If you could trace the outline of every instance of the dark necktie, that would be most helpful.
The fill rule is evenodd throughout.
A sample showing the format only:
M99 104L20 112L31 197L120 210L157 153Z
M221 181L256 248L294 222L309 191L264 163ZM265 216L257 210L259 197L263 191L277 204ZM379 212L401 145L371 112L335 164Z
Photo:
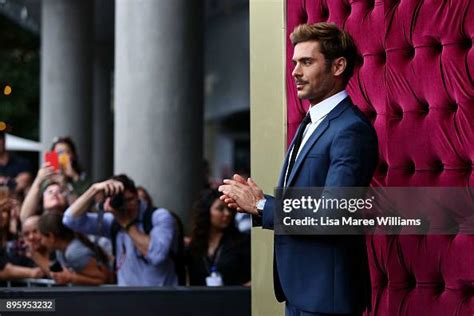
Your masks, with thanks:
M309 112L304 118L300 125L299 129L295 138L293 147L288 165L288 167L285 178L284 185L286 188L288 178L291 173L293 167L303 138L303 135L307 125L311 122L311 118L309 114Z

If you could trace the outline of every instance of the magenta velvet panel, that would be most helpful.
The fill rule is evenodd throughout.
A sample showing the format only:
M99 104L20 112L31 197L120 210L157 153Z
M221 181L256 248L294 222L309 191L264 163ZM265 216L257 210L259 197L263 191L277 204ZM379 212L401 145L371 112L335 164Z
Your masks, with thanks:
M474 52L471 47L474 34L474 5L471 0L287 0L287 36L298 24L326 21L335 23L350 32L357 44L363 60L348 85L348 91L353 101L373 123L379 138L380 162L373 180L373 186L394 186L474 186L473 164L474 158ZM368 237L367 242L373 291L371 315L440 315L474 316L474 236L458 234L447 236L382 236ZM287 39L286 68L288 143L292 138L309 104L298 99L291 73L293 47Z

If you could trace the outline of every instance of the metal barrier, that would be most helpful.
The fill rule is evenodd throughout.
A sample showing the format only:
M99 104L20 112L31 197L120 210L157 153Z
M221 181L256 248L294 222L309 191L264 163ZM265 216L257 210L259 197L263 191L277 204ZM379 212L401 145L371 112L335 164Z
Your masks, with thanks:
M129 315L138 316L154 316L158 315L171 316L245 316L251 314L250 299L250 289L243 287L221 287L217 288L201 287L165 287L161 288L147 287L120 287L113 285L109 285L97 287L83 287L79 286L65 287L54 286L48 282L41 282L41 287L13 287L0 289L0 299L15 300L26 300L55 299L55 312L34 312L35 315L96 316L118 315L123 316ZM15 312L15 315L23 315L31 316L32 312Z

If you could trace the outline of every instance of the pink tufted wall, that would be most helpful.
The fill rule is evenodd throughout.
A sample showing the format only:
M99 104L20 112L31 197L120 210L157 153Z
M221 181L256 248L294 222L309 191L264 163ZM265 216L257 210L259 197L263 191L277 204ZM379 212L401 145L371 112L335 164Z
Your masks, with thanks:
M364 60L349 84L348 91L353 100L372 121L377 131L380 145L380 162L373 180L374 186L474 186L473 164L474 158L474 88L473 84L474 60L472 41L474 34L474 4L466 0L287 0L287 24L288 36L297 24L324 21L334 22L352 34ZM458 234L450 236L374 236L367 239L373 291L371 315L459 315L474 316L474 236ZM287 41L287 66L288 141L290 141L308 106L297 98L291 72L292 45Z

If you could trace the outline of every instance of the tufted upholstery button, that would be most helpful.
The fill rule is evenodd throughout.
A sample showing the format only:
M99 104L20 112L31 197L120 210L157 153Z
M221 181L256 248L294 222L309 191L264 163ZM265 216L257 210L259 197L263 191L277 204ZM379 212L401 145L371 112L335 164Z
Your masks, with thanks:
M387 52L383 51L379 53L379 56L383 64L384 63L385 65L386 61L386 53Z
M348 3L344 6L346 7L344 8L348 16L349 15L350 15L352 11L352 5L351 7L350 3Z
M472 46L472 40L470 38L466 38L464 41L464 45L462 45L466 48L464 49L470 49Z
M415 48L412 46L410 46L407 51L407 55L409 59L414 59L415 55Z
M444 171L444 163L443 165L442 161L438 160L433 163L433 168L432 166L433 171L440 173L443 171Z
M394 110L394 118L397 120L402 120L404 115L403 111L400 109L396 109L398 110Z
M453 104L449 106L449 110L452 112L457 112L458 108L458 105L457 104Z
M388 278L386 274L384 272L380 278L380 286L383 287L387 287L388 283Z
M437 43L433 45L434 50L440 53L441 53L443 49L443 45L441 43Z
M414 162L413 161L409 161L406 166L406 169L409 174L414 174L416 170L416 167Z
M444 292L445 290L445 286L446 288L445 281L443 280L439 280L441 281L437 284L436 288L436 292L440 294Z
M327 21L329 17L329 13L328 9L324 7L325 8L322 8L321 13L322 17L321 15L322 20Z
M424 116L428 115L428 114L430 110L429 104L425 103L421 104L420 105L420 114Z
M416 288L417 283L416 279L413 275L409 275L407 279L407 286L408 290L412 290Z
M376 118L377 116L377 112L373 110L369 110L366 112L366 116L369 117L367 118L373 122Z

